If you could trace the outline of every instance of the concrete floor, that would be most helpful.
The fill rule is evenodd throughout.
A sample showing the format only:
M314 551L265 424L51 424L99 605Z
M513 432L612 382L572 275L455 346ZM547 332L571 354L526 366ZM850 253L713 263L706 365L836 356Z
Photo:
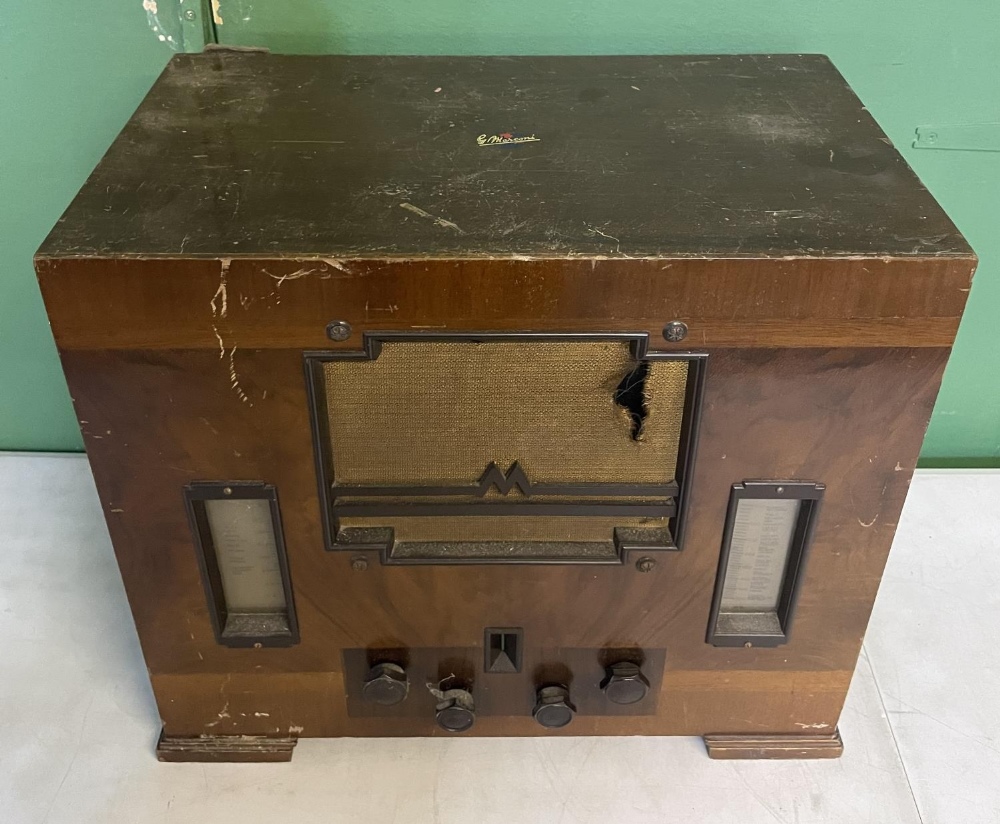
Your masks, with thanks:
M1000 472L920 472L914 482L841 724L847 752L837 761L718 762L707 759L700 739L570 739L302 740L290 765L159 765L152 752L160 724L86 461L81 456L0 455L0 822L362 822L669 822L790 822L975 824L1000 820Z

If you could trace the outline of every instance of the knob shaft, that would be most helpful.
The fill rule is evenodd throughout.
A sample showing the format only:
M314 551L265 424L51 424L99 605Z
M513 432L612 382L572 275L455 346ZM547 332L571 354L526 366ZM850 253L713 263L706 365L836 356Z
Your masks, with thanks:
M377 664L370 669L365 679L362 691L363 698L369 702L384 706L390 706L400 703L407 697L409 684L405 670L399 665L387 662Z
M475 721L475 711L474 702L471 692L465 689L455 688L440 693L440 700L436 708L436 719L439 726L450 732L463 732L471 728Z
M548 685L540 688L537 693L537 699L532 715L539 724L547 728L561 728L566 726L572 721L576 711L575 707L571 702L568 688L562 685Z
M645 697L649 689L649 682L641 671L640 665L634 662L627 661L614 664L606 668L606 677L601 686L605 695L611 702L624 705L637 703Z

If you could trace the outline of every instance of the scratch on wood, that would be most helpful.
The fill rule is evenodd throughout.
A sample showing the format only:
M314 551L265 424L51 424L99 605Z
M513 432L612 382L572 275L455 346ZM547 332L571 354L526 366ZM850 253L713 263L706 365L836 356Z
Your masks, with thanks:
M617 245L616 251L620 253L620 246L621 242L619 238L611 235L595 227L587 226L585 223L586 229L586 233L592 237L598 235L607 239L615 241Z
M229 711L230 705L230 699L225 694L225 690L232 678L231 673L220 686L219 693L220 697L225 701L221 709L217 714L217 719L205 725L207 727L213 727L217 725L224 719L232 717ZM191 637L195 638L192 632Z
M220 271L220 281L216 292L210 302L213 317L219 316L225 318L228 311L227 282L228 273L231 262L230 258L223 258L220 262L221 266Z
M249 404L252 408L253 404L249 399L242 387L238 378L235 366L235 353L238 347L234 346L229 352L229 374L231 386L233 390L242 402Z
M414 205L407 202L401 202L400 207L420 216L431 220L438 225L446 228L450 228L456 231L460 234L464 234L464 232L458 225L453 222L434 215Z
M279 276L274 275L269 272L263 271L276 281L278 287L287 280L294 280L316 272L316 269L307 269L303 268L291 273Z
M219 345L220 352L219 357L222 360L225 356L225 349L224 342L216 326L213 324L212 328Z
M348 274L352 274L351 270L339 260L327 258L320 259L328 266L332 268Z

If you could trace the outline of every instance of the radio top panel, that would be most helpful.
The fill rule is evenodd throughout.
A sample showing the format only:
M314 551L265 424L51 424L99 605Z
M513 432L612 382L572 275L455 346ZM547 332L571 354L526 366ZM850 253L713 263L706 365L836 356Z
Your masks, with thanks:
M596 257L971 256L970 248L827 58L820 55L553 57L312 57L226 52L176 55L40 251L43 256L280 256L284 254L350 257Z

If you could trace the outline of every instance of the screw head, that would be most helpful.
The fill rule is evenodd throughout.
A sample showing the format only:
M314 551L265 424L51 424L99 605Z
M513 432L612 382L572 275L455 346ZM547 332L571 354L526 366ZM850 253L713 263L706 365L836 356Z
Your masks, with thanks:
M339 342L347 340L350 336L352 332L352 328L350 324L345 321L334 321L327 325L326 331L327 335L331 340Z
M224 495L228 496L232 495L233 491L231 487L226 487L222 490Z
M671 321L664 326L663 333L663 337L670 342L678 342L684 340L688 333L688 327L683 321Z
M644 556L636 561L636 568L639 572L646 573L652 571L656 563L654 559L647 556Z
M184 16L186 20L191 21L195 20L197 16L196 11L189 9L184 12Z
M351 560L351 566L354 571L365 571L368 567L368 559L363 556L357 556Z

